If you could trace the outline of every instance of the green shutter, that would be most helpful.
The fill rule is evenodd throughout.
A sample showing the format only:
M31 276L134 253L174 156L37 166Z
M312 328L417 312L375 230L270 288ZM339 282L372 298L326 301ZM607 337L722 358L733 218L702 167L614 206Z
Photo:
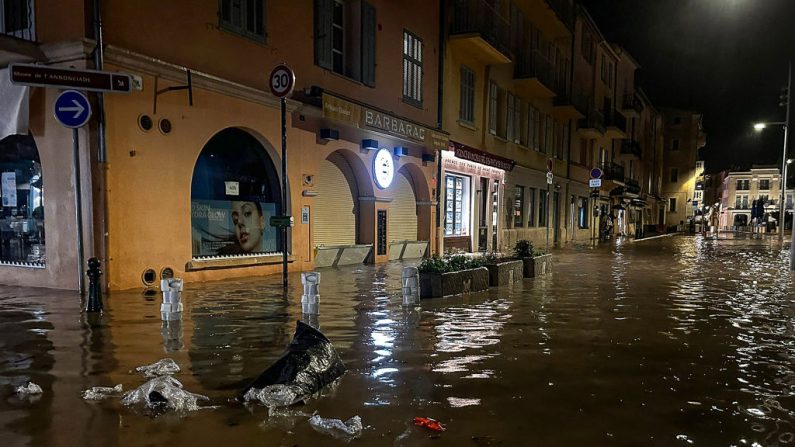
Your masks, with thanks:
M376 10L370 3L362 1L362 38L361 57L362 61L361 66L361 80L363 84L371 87L375 87L376 45L376 31L377 27L376 18Z
M314 34L315 56L315 64L319 66L330 70L333 68L332 49L332 34L333 12L334 0L314 0Z

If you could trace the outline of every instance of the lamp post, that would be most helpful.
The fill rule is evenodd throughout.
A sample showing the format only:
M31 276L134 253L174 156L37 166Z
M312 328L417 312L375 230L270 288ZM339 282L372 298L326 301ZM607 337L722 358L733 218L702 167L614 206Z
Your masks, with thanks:
M790 61L788 68L787 89L786 98L786 110L785 121L781 122L777 122L765 123L763 122L754 124L754 129L758 132L760 132L770 125L779 125L783 127L784 131L784 139L781 174L782 178L780 182L781 186L781 196L779 209L782 222L779 233L779 242L783 244L783 224L785 208L784 203L786 184L786 178L784 175L786 170L787 164L788 134L788 130L790 119L791 100L792 72L792 65ZM793 228L792 235L792 241L790 251L790 269L795 271L795 228Z

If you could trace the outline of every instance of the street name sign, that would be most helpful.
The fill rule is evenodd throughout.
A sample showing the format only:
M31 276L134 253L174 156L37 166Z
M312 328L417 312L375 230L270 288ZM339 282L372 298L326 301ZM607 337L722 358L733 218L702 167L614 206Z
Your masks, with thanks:
M57 68L39 65L25 64L12 64L10 67L12 84L57 88L67 88L90 91L102 92L129 93L132 87L132 79L130 75L122 73L116 73L93 70L84 70Z
M281 64L274 68L270 75L269 84L270 89L274 96L281 98L287 97L292 93L295 83L295 74L287 65Z
M602 186L602 182L601 178L593 178L589 180L589 187L594 188L598 188Z
M66 90L59 94L54 103L53 110L55 118L63 125L68 128L76 129L85 125L91 116L91 109L90 104L86 96L81 92L74 90Z
M293 226L294 221L292 216L270 216L270 226L284 228Z

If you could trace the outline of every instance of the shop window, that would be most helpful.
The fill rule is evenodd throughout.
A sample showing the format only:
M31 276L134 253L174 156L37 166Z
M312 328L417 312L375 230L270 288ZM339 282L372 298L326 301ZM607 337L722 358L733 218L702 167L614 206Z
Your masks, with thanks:
M314 38L315 64L321 67L360 82L371 87L375 87L376 39L377 24L376 19L376 9L369 3L365 1L330 0L314 0Z
M423 100L422 93L423 71L423 43L421 39L409 31L404 30L403 45L403 99L410 104L420 107Z
M281 236L278 229L269 225L270 216L281 215L281 190L278 176L273 163L263 146L251 135L240 129L230 128L220 132L210 139L201 152L194 168L191 193L192 231L192 252L194 258L221 256L233 256L268 253L277 253L281 247Z
M528 207L528 227L532 227L536 226L535 220L536 188L528 188L528 196L529 200Z
M759 185L759 189L762 190L769 190L770 188L770 179L761 179Z
M517 185L516 187L514 201L514 207L513 211L514 217L514 227L524 227L524 186Z
M2 206L0 213L0 263L33 266L43 266L46 262L44 216L44 195L41 165L37 148L32 136L26 135L11 135L0 141L0 202Z
M669 212L676 212L677 210L677 199L675 198L669 198Z
M469 236L470 208L470 177L448 174L445 177L446 196L445 197L445 236Z
M221 27L227 30L255 40L264 42L266 37L265 26L265 0L220 0L220 19Z
M459 119L463 122L471 124L474 123L475 117L475 72L471 69L463 65L461 66L460 95L460 108Z
M580 229L585 229L589 228L589 210L588 199L583 197L579 197L578 204L578 225Z

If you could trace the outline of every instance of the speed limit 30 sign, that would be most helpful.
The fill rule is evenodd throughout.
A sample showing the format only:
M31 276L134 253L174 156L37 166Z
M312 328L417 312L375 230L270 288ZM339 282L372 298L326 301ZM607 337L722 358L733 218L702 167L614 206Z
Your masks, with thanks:
M295 83L295 74L287 65L282 64L275 67L270 74L269 83L270 89L274 96L281 98L289 96L293 91Z

